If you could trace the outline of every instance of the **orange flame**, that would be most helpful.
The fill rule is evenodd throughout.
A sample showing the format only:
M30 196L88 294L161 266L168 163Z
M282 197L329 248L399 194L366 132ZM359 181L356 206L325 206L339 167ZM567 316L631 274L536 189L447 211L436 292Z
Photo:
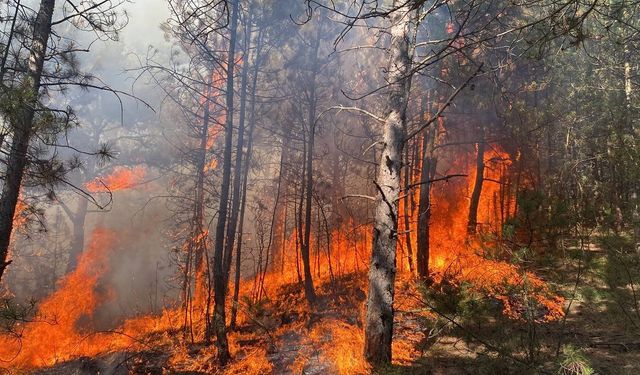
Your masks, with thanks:
M24 226L28 222L27 212L28 204L22 199L22 195L21 193L17 202L13 219L13 229L14 231Z
M117 167L114 169L113 173L102 178L97 178L85 184L87 190L92 193L97 193L111 191L117 191L130 189L139 184L143 181L146 174L146 170L141 165L133 168Z
M432 192L432 221L430 225L430 271L437 283L444 277L452 278L457 283L468 282L475 288L495 298L503 303L503 313L510 318L517 319L523 318L520 303L510 295L510 289L524 290L531 294L531 298L546 308L543 321L557 320L563 316L563 299L553 294L545 282L530 272L524 272L515 265L503 261L486 259L483 255L483 244L478 238L467 239L466 231L469 200L474 183L476 170L473 162L460 157L454 164L456 168L466 168L469 172L469 177L464 181L453 181L434 186ZM504 219L514 214L515 206L514 200L501 204L498 197L503 193L505 172L512 162L508 154L494 144L485 152L485 180L483 184L478 210L478 221L481 233L496 236L500 235Z
M214 158L212 159L211 159L209 163L205 165L204 171L206 172L211 171L217 168L218 164L218 160Z
M95 291L100 277L107 270L108 247L117 239L114 234L102 229L97 229L93 234L85 253L80 257L76 271L68 275L60 282L59 289L41 303L37 315L38 321L26 325L19 338L12 338L4 337L0 338L0 357L5 361L15 358L10 362L17 367L33 367L53 364L60 361L68 359L75 355L95 355L105 350L104 343L95 335L86 335L79 332L76 326L82 318L91 318L96 306L100 302L100 298Z
M61 280L58 290L40 304L37 315L38 321L24 325L19 336L0 336L0 360L7 361L18 370L50 365L79 356L93 356L113 351L139 347L140 340L153 332L172 328L184 321L179 310L167 310L160 317L146 316L128 320L114 333L91 333L90 325L95 309L115 295L99 282L106 272L117 238L115 234L103 229L96 229L93 234L76 270ZM468 173L469 177L436 184L432 187L432 207L430 229L430 271L436 284L445 278L454 283L466 283L503 303L503 314L514 319L522 319L522 306L511 295L513 287L525 285L532 298L546 308L544 322L562 317L562 299L553 295L543 280L505 261L489 260L484 257L481 240L467 237L467 217L475 170L472 156L464 155L455 158L451 169ZM348 220L328 233L313 233L310 243L312 272L316 286L350 273L365 275L371 252L371 227ZM306 341L332 363L334 370L341 374L356 374L370 372L360 353L364 337L359 325L328 319L309 327ZM499 233L504 220L515 212L513 200L498 207L500 195L508 194L503 183L506 171L512 163L508 154L494 144L485 154L485 178L478 211L478 221L481 233ZM282 247L272 249L271 259L278 259L269 265L264 282L266 296L275 296L276 289L299 280L297 269L301 269L300 257L295 254L299 248L298 233L292 230ZM262 373L272 371L265 349L257 349L227 369L232 373ZM111 189L131 188L143 178L144 170L120 169L104 179ZM410 342L401 339L394 342L394 353L403 352L394 360L408 362L415 355ZM195 312L205 310L204 290L196 290ZM255 284L245 280L240 286L242 295L253 296ZM187 360L186 348L174 350L171 362ZM399 283L407 282L412 276L401 266ZM295 370L304 367L305 356L301 355L292 365ZM207 236L206 231L198 235L195 241L204 241ZM240 313L239 320L252 319ZM418 222L414 215L410 222ZM416 229L411 226L402 230Z
M40 303L35 321L23 324L15 335L0 335L0 361L9 362L14 369L29 369L51 365L80 356L93 356L127 348L134 348L139 342L139 338L158 329L165 330L172 326L173 315L168 311L159 317L146 317L127 320L117 333L98 333L90 331L90 323L97 306L115 297L112 291L100 285L100 278L109 270L108 261L117 240L116 234L105 229L99 228L94 230L86 249L80 257L76 270L66 276L60 281L57 291Z

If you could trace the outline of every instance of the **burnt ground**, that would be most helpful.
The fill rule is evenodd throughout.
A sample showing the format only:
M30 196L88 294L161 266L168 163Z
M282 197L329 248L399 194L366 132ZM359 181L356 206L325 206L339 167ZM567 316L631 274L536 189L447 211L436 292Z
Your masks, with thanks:
M531 325L502 318L490 307L482 310L450 311L442 315L435 314L418 301L423 295L408 283L400 281L397 290L397 310L394 354L398 359L393 367L375 370L380 374L557 374L563 348L568 344L580 350L598 375L640 374L640 307L636 278L639 267L628 259L640 258L635 251L605 241L584 249L568 246L566 257L558 262L538 265L538 271L571 303L565 321ZM219 373L328 374L340 373L325 350L334 345L356 345L357 339L350 344L345 337L337 338L323 329L327 322L343 322L354 336L361 330L366 278L364 274L349 274L320 285L316 312L310 313L301 285L295 284L281 286L276 295L256 306L251 306L250 315L232 336L237 346L235 364L224 370L212 366L215 352L200 345L183 346L180 358L176 360L177 335L168 335L148 340L149 350L121 353L113 353L96 358L82 358L35 372L39 374L209 374ZM356 354L361 350L351 348Z

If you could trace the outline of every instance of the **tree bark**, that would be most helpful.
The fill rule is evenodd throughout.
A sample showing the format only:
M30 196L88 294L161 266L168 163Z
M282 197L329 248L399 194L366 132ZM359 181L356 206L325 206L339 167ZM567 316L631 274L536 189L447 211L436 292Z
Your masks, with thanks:
M378 167L376 186L378 191L374 223L372 252L369 273L369 286L365 327L365 340L364 355L367 361L374 365L390 364L392 357L391 349L392 343L394 310L393 306L394 296L394 285L396 273L396 257L398 214L398 202L400 186L400 174L402 162L402 151L406 129L406 112L410 81L411 58L410 53L410 26L414 12L410 4L406 2L392 13L390 30L391 40L389 62L386 76L388 84L388 110L383 128L382 151ZM397 7L401 0L395 0L393 5Z
M21 0L16 1L15 9L6 43L5 44L5 49L3 52L2 59L0 63L0 87L4 88L4 77L6 73L7 67L7 61L13 40L16 28L16 24L18 17L19 10L21 6ZM2 145L2 139L0 139L0 148Z
M208 283L208 272L205 254L206 250L207 236L205 232L205 190L204 185L205 181L207 148L211 118L211 97L213 93L214 78L212 73L207 82L203 113L203 121L200 130L196 161L196 181L194 195L194 206L191 232L188 247L189 254L187 258L189 263L194 259L194 294L190 301L184 301L186 306L191 306L191 312L190 317L200 319L204 316L204 328L206 332L210 330L208 315L210 296L210 287ZM189 281L191 265L185 268L185 279ZM185 287L190 288L190 280Z
M236 145L236 157L234 169L234 174L231 210L227 230L225 248L225 275L229 276L234 243L237 231L239 210L240 210L242 177L244 146L244 141L246 110L247 83L249 68L248 55L249 57L249 45L251 42L251 32L249 25L243 53L243 61L240 84L240 102L238 128L238 133ZM249 13L248 18L248 23L251 23L251 16ZM224 284L228 286L228 279Z
M302 275L300 271L300 258L301 250L304 245L304 226L302 212L303 212L306 184L302 184L300 193L299 198L299 202L296 202L297 206L297 210L293 213L296 215L296 223L297 227L296 236L296 267L298 282L303 282ZM306 163L304 161L302 168L303 168L301 176L301 179L305 180L306 172ZM306 153L307 144L306 139L303 143L303 158L306 162ZM296 198L298 196L296 190Z
M30 92L30 99L21 104L16 122L13 126L14 130L12 143L6 171L5 179L0 198L0 280L9 262L7 260L11 234L13 227L13 220L24 173L27 165L27 158L28 149L33 130L33 122L39 94L40 84L47 46L51 30L51 21L56 0L41 0L39 9L34 26L33 39L28 64L27 78L23 84L25 89Z

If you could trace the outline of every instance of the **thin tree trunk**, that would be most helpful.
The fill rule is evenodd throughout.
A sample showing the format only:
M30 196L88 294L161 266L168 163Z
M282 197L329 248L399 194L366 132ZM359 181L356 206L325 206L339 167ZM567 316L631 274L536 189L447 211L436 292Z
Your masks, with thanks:
M285 256L287 241L286 237L288 220L287 221L288 207L288 202L287 197L285 194L284 208L284 212L283 217L284 215L282 234L282 240L280 252L281 254L280 264L281 262L280 273L284 275L285 261Z
M8 57L11 47L14 36L15 28L21 1L22 0L17 0L9 32L5 46L0 64L0 90L5 91L4 81L4 77L6 73L7 67L7 61ZM4 144L4 139L9 133L9 127L4 123L0 129L0 150ZM9 4L7 4L7 14L9 10ZM4 95L4 92L1 94Z
M477 220L478 208L481 195L484 178L484 170L485 166L484 161L485 146L484 137L477 143L476 168L476 174L473 192L472 192L469 210L468 218L467 233L470 235L476 234L478 225Z
M227 65L225 143L223 162L223 174L221 184L220 198L214 248L213 267L214 291L214 312L213 327L216 333L219 364L223 366L229 362L230 358L226 327L226 311L225 311L228 275L224 274L226 270L225 249L225 229L227 221L231 176L231 168L233 141L234 86L235 54L239 6L237 0L230 0L231 6L229 46ZM206 335L210 337L207 329Z
M306 155L305 192L304 201L305 199L303 239L301 246L301 256L303 265L305 297L310 304L315 303L315 295L310 264L310 242L311 220L311 207L313 188L313 172L312 168L313 148L315 126L310 126L309 142Z
M329 229L329 226L326 214L322 206L318 201L318 206L319 206L325 228L325 233L327 246L326 249L327 256L328 268L330 279L333 285L335 279L333 271L331 256L331 233ZM320 249L317 250L320 252Z
M238 217L241 198L240 193L242 182L243 155L245 126L246 108L247 82L249 70L249 65L247 56L249 55L249 46L251 42L251 31L249 26L245 43L244 58L242 69L240 87L240 102L238 128L238 134L236 146L236 157L234 171L234 176L231 208L231 212L227 228L225 256L225 274L229 276L233 250L238 222ZM249 13L248 18L248 23L251 24L251 16Z
M3 186L0 198L0 279L9 263L7 259L15 211L25 169L27 165L29 143L33 132L33 122L39 94L41 76L45 59L46 50L51 30L51 21L56 0L41 0L39 10L35 21L32 45L28 62L28 75L23 85L31 94L31 98L20 107L14 129L14 133Z
M6 73L7 67L7 61L14 35L16 22L18 17L18 13L21 5L21 0L17 0L16 3L14 14L12 19L8 37L0 64L0 87L4 87L4 77ZM0 147L3 145L0 139Z
M321 224L320 215L320 203L317 197L314 196L317 204L316 213L316 249L315 253L316 259L316 274L318 278L321 278L321 271L320 250L320 233L321 227L320 229Z
M238 301L239 297L241 266L242 242L243 237L244 219L246 204L248 177L252 155L253 145L253 135L255 127L255 111L257 80L259 72L260 60L260 56L262 48L262 30L259 31L258 38L258 43L254 63L254 70L252 80L251 89L250 108L249 112L250 116L249 122L248 141L247 149L243 171L242 194L242 199L240 211L238 240L236 252L236 259L234 284L233 303L231 313L230 329L234 330L236 325Z
M85 229L86 217L88 213L88 200L81 197L78 201L78 206L74 212L67 205L60 201L60 206L72 223L72 236L69 249L69 256L65 272L67 275L76 269L79 257L84 250L85 242ZM80 176L85 176L78 179L77 184L81 185L83 180L88 176L92 175L95 171L95 163L90 159L84 170Z
M190 273L194 269L194 295L188 295L189 299L184 302L190 318L190 326L191 334L193 338L193 318L200 319L204 318L205 332L210 330L207 312L208 307L207 266L205 259L206 241L204 218L205 204L205 192L204 188L207 148L211 116L210 105L214 79L212 73L206 87L203 114L203 122L200 128L199 141L195 162L196 174L193 214L191 225L191 230L188 246L188 261L194 260L194 267L189 266L185 268L186 288L191 288Z
M301 249L304 245L303 224L303 220L302 213L306 188L306 184L302 184L299 199L296 215L297 225L297 230L296 257L296 265L298 280L298 282L302 282L302 276L300 270L299 261ZM307 144L306 139L303 143L303 159L305 160L306 156ZM306 163L303 163L302 179L304 180L306 173Z
M264 285L264 280L268 271L269 265L270 254L274 246L273 242L274 232L274 228L276 224L278 208L280 204L280 200L282 183L282 168L279 171L277 186L276 191L276 196L274 204L274 208L272 214L270 224L269 234L269 238L267 248L266 260L265 265L261 272L258 276L260 281L260 285ZM284 162L284 153L281 153L280 162L280 166L282 166ZM258 296L258 300L262 297L259 289Z
M66 273L69 274L75 270L78 262L78 258L82 252L84 247L85 222L88 209L88 200L80 197L78 204L78 208L70 217L73 228L73 233L70 245L69 259L67 264Z
M433 138L436 132L425 132L423 137L421 154L422 158L420 176L420 181L423 182L420 187L418 206L417 251L417 271L419 279L426 280L429 274L430 242L430 223L431 203L430 199L431 183L429 182L432 178L432 171L435 171L435 159L432 154L432 146Z
M308 117L307 120L309 133L308 138L308 145L306 149L306 175L306 186L304 230L304 237L301 249L301 255L303 264L305 296L309 304L313 304L316 298L314 289L310 264L310 243L311 221L311 213L313 193L313 155L315 139L316 118L316 79L318 68L318 54L320 39L320 25L318 27L311 51L311 62L312 68L310 80L309 105Z
M276 193L278 204L273 207L275 216L274 227L274 238L272 246L272 258L270 267L272 271L275 270L276 262L281 264L284 260L284 252L283 250L286 245L286 229L287 195L287 191L288 187L287 172L285 169L285 160L286 155L283 147L280 154L278 169L278 190ZM282 273L282 266L280 270Z
M391 353L394 315L394 285L396 273L396 256L398 216L398 202L400 187L400 174L402 162L402 151L406 129L406 112L410 81L411 58L410 53L410 27L414 12L410 4L406 3L392 13L390 30L391 40L389 61L386 82L389 82L388 109L383 129L382 151L378 167L377 179L375 183L378 191L374 223L372 252L369 273L369 286L365 327L364 355L367 361L374 365L390 364L392 357ZM393 5L397 7L401 0L395 0Z
M409 266L410 274L414 275L413 262L413 250L411 236L411 228L410 217L411 219L410 201L409 197L414 193L410 187L411 181L411 164L409 158L409 149L407 146L405 154L406 164L404 175L404 194L403 203L404 213L403 211L406 249L407 255L407 261Z

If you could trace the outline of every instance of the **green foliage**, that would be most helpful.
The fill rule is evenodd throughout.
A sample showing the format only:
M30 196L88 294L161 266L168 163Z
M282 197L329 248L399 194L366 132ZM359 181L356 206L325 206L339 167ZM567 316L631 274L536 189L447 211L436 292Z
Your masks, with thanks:
M616 250L620 252L627 253L633 251L635 247L635 243L631 238L626 236L618 235L612 234L614 235L603 235L598 238L598 240L602 248L609 250Z
M0 113L8 120L15 121L23 104L34 99L30 91L21 86L11 86L13 87L2 86L2 93L0 103Z
M555 247L557 239L561 236L568 233L576 224L578 217L567 202L559 197L553 196L534 189L525 189L518 194L517 199L518 210L515 216L507 220L503 227L503 235L505 239L523 245L515 252L529 257L531 244L543 240L550 247ZM517 262L525 259L521 257Z
M561 375L593 375L595 372L588 359L580 349L578 349L571 345L565 345L562 349L562 354L559 365L558 374Z
M459 317L470 323L480 324L491 316L500 314L500 305L495 301L482 294L468 283L455 284L445 278L439 283L423 289L423 293L425 300L433 309L441 314L452 317Z

